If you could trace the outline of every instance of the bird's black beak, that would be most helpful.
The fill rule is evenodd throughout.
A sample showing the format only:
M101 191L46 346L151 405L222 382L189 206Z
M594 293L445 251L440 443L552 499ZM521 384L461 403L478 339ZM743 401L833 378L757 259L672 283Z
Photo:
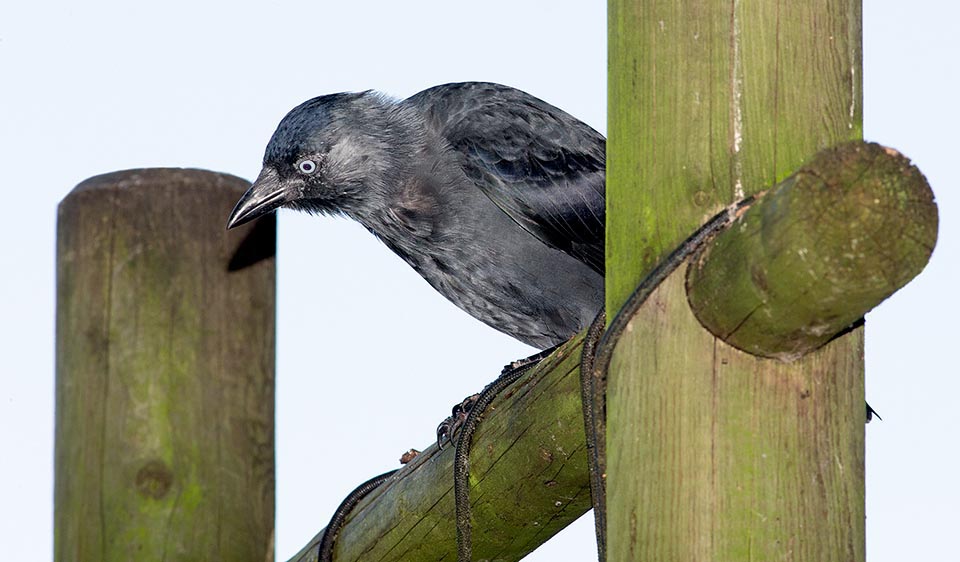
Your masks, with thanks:
M230 216L227 223L227 229L241 225L262 216L295 199L297 195L295 191L282 186L278 174L273 168L265 166L258 177L237 203Z

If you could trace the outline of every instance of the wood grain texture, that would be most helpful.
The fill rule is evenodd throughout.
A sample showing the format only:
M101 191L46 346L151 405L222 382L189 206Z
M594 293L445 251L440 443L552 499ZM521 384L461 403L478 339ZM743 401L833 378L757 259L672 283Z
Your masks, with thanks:
M686 299L683 268L679 269L649 298L619 342L610 367L611 392L608 396L608 560L688 561L693 560L742 561L753 560L864 561L864 429L862 328L790 364L756 357L730 347L702 328L691 312ZM641 378L642 384L626 384L625 379Z
M606 260L608 264L606 293L608 314L617 310L650 269L712 215L735 200L768 188L797 169L818 150L862 136L860 4L858 0L789 2L785 0L696 0L681 2L666 0L612 0L609 4L609 54Z
M608 551L609 560L757 560L860 561L864 560L862 328L791 364L748 356L717 340L695 320L686 302L681 268L647 304L617 348L609 374L607 443ZM726 0L610 0L609 7L609 98L607 198L607 318L612 318L634 288L654 266L710 217L731 203L772 186L796 170L817 151L862 135L860 0Z
M250 183L235 177L198 170L152 169L118 172L89 179L73 189L58 208L57 271L55 559L59 561L198 560L268 561L273 559L274 481L274 263L275 231L273 218L235 231L225 231L225 217Z
M475 435L469 464L473 521L473 551L475 560L517 561L591 509L578 376L582 338L577 336L499 396L486 413ZM354 508L334 546L334 560L423 561L456 560L455 517L453 490L453 446L440 451L433 444L397 473L394 479L372 492ZM290 561L315 562L321 532Z

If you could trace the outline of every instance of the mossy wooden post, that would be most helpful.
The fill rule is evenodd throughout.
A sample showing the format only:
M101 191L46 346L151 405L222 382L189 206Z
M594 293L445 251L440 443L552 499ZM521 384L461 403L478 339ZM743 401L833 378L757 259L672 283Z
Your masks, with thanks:
M792 363L752 356L730 347L702 328L689 310L680 267L646 303L618 345L609 371L607 452L608 560L747 560L864 561L864 483L863 330L856 329ZM607 310L610 317L649 270L710 216L732 202L777 183L822 148L861 136L861 0L784 2L779 0L611 0L609 7L609 99L607 271Z
M201 560L266 561L273 560L274 482L274 224L273 217L235 232L225 230L226 216L249 184L239 178L197 170L155 169L112 173L87 180L75 188L59 205L57 255L55 561Z
M578 373L582 338L577 336L500 395L487 412L474 437L470 465L474 529L473 552L474 560L518 561L591 508ZM346 524L339 534L334 547L334 561L373 560L384 562L418 562L456 559L455 511L452 476L454 446L439 451L433 443L398 472L396 477L367 495L350 513ZM322 531L289 562L315 562Z

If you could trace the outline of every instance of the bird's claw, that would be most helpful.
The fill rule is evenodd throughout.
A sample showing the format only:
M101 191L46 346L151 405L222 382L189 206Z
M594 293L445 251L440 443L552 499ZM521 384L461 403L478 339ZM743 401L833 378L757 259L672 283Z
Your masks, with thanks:
M442 450L446 443L453 444L455 436L480 396L480 392L467 397L460 403L453 406L451 415L437 426L437 447ZM504 366L500 374L501 378L526 366L537 363L559 348L559 344L550 348L537 353L529 357L514 361ZM484 392L491 386L501 379L500 378L484 387Z
M442 450L446 442L447 443L453 444L453 438L459 430L478 398L480 394L474 394L464 399L462 402L453 406L451 415L441 422L437 428L437 447Z

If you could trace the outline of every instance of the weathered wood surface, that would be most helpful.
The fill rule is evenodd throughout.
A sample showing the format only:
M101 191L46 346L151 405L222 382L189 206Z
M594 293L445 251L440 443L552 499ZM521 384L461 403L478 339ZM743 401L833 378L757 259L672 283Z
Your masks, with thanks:
M55 559L61 561L197 560L268 561L273 559L274 481L274 264L275 230L273 217L237 231L225 231L224 221L249 182L235 177L198 170L152 169L120 172L94 177L77 186L59 205L57 255Z
M608 560L858 560L864 559L863 429L865 418L863 399L861 329L856 329L856 338L842 337L792 363L755 357L728 346L700 326L687 305L683 268L679 268L647 301L620 340L609 374L637 373L644 383L608 395ZM614 423L628 418L634 424L629 448L620 444Z
M708 333L689 312L680 269L645 306L617 347L609 374L607 444L608 560L759 560L860 561L864 559L863 389L862 328L789 365L740 353ZM612 0L609 4L609 119L607 194L607 311L609 320L641 279L707 218L734 202L778 183L819 150L862 136L860 0L792 2L757 0L675 2L666 0Z
M495 400L475 434L470 462L471 503L473 514L473 549L475 560L517 561L589 510L590 499L578 378L581 340L580 336L564 346ZM375 490L353 510L335 545L334 560L429 561L456 560L455 518L453 492L453 446L439 451L432 445L401 470L392 481ZM315 562L320 532L291 562Z
M852 142L822 151L803 167L768 192L739 217L735 226L716 237L690 265L687 280L688 297L694 314L709 331L731 345L755 355L791 360L817 348L851 325L918 274L928 262L937 238L937 208L925 177L902 155L881 145Z

